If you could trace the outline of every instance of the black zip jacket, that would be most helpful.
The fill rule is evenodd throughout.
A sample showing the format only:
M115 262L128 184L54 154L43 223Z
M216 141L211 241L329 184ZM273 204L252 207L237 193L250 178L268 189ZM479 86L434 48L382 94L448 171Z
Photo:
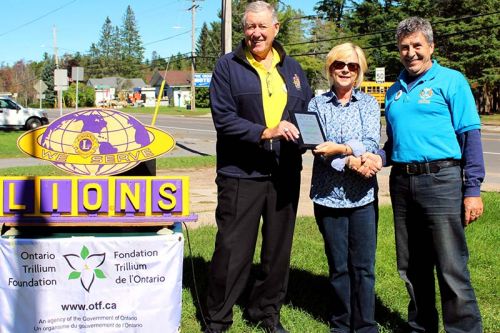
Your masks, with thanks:
M266 127L263 107L261 83L257 72L246 59L244 40L240 45L236 50L221 57L217 63L212 78L210 88L210 99L212 116L217 133L217 173L230 177L241 178L251 178L268 177L277 172L284 174L297 174L302 168L301 152L296 143L279 140L269 140L263 141L259 138ZM281 60L277 68L286 85L287 91L287 103L281 119L290 121L290 112L306 111L312 95L306 76L297 61L287 56L281 45L275 41L272 46L279 53Z

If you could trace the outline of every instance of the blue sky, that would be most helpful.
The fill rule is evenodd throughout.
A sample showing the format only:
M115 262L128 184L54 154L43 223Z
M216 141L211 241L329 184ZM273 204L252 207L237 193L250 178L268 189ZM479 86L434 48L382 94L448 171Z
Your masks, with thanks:
M0 0L3 13L0 28L0 63L11 65L17 60L38 61L42 59L43 53L54 54L53 26L56 27L58 54L79 52L86 53L92 42L98 41L102 25L108 15L114 25L120 26L129 3L133 9L145 49L145 57L149 59L154 49L164 58L174 54L191 52L191 12L186 10L192 5L191 0L137 0L133 2L118 0ZM196 23L197 33L204 22L212 22L218 19L217 14L221 6L221 0L196 0L200 7L196 13ZM282 0L282 2L302 11L306 14L312 14L317 0Z

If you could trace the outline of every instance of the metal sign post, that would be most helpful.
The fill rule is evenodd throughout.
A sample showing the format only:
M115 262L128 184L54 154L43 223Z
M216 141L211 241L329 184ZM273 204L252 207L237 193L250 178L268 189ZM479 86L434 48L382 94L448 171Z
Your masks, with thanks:
M79 88L78 84L80 80L83 80L83 67L72 67L72 79L75 80L76 80L76 88L75 107L75 111L78 111L78 100L79 102L78 89Z
M60 116L62 116L62 91L64 91L68 89L68 83L67 70L65 69L55 69L54 72L54 89L55 91L59 91L58 96L58 102L60 110Z
M44 81L40 80L33 85L34 89L38 92L38 96L40 101L40 110L42 107L42 101L44 97L44 95L43 93L47 90L48 86L46 85Z

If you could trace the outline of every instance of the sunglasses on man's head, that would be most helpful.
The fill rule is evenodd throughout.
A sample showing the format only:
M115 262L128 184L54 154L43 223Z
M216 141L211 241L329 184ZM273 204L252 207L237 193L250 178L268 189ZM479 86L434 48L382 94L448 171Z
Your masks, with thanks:
M340 70L347 66L348 70L352 72L355 72L359 70L359 64L357 63L347 63L340 61L334 61L330 67L336 70Z

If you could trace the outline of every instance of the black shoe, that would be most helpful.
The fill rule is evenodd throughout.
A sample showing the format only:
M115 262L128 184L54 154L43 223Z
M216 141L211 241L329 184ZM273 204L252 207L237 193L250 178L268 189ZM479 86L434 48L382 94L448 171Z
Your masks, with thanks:
M264 331L267 333L289 333L289 331L288 331L282 326L281 322L279 322L273 327L264 327Z

